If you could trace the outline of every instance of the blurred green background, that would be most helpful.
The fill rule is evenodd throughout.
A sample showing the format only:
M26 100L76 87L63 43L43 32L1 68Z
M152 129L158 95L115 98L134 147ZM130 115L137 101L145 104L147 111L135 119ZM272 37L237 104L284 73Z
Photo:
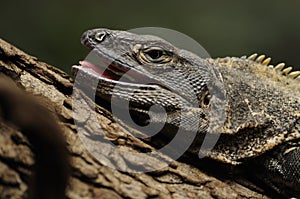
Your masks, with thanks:
M279 1L248 1L234 0L204 1L188 0L184 1L158 0L147 1L143 0L59 0L47 1L43 0L37 1L30 0L24 1L1 1L0 22L1 26L0 37L13 44L30 54L46 62L59 67L69 73L71 64L76 64L85 57L88 51L80 44L79 39L83 31L91 28L102 27L113 29L127 29L150 26L169 28L179 31L195 39L209 52L212 57L235 56L249 55L254 52L263 53L272 57L272 64L284 61L288 64L300 69L300 59L298 55L300 44L300 11L300 1L291 0Z

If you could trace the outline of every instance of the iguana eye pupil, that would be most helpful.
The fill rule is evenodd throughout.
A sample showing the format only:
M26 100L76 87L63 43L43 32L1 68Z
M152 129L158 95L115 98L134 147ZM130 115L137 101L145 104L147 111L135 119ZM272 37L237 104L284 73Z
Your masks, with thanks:
M160 47L154 46L150 47L148 47L140 50L138 55L138 59L139 59L143 62L155 64L160 64L167 63L171 61L173 57L172 52L166 50Z
M161 58L163 55L164 54L163 51L159 50L151 50L147 52L146 53L150 58L155 60Z

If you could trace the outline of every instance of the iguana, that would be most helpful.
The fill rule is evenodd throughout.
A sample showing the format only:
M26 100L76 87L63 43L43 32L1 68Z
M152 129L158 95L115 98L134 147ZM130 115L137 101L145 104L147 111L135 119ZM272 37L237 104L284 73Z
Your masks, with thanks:
M135 122L142 126L151 123L159 125L164 122L160 135L171 139L179 128L179 124L184 124L182 128L187 137L196 127L197 136L188 151L198 155L200 145L213 122L217 125L210 130L218 132L220 137L214 148L204 155L209 158L231 165L238 165L243 164L264 183L284 197L300 197L300 98L299 71L291 72L292 68L279 64L275 66L270 65L270 59L256 54L249 57L231 57L212 59L203 59L186 50L177 48L159 37L148 35L139 35L127 32L104 29L93 29L85 32L81 39L82 44L95 52L99 59L97 62L83 61L77 66L73 66L74 75L80 71L85 75L86 81L80 83L89 88L90 78L99 81L96 96L109 102L114 95L117 99L130 101L130 110ZM225 104L225 121L219 122L210 117L210 113L216 104L212 104L212 99L216 103L221 99ZM150 107L154 105L158 105L165 108L167 114L166 119L160 111L154 112ZM224 89L226 94L217 90ZM217 93L210 93L216 89ZM214 81L219 82L215 86Z

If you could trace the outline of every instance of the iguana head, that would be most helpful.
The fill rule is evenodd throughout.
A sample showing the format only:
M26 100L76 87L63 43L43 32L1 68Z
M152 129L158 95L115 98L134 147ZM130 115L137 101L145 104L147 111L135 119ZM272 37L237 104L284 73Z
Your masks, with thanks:
M210 77L213 69L207 62L195 55L185 50L179 49L162 39L158 37L150 35L138 35L124 31L116 31L105 29L95 29L87 31L82 35L81 42L95 53L98 58L94 64L88 63L92 60L81 62L82 66L86 68L91 68L101 76L108 79L115 80L120 86L124 83L134 83L138 85L148 84L148 86L155 85L162 87L165 90L172 90L172 92L183 98L182 103L188 107L188 103L195 104L200 107L208 103L207 83L210 81Z

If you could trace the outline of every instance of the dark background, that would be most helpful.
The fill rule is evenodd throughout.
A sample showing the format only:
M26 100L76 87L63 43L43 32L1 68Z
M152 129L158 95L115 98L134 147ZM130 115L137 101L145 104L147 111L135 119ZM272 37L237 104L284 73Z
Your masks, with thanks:
M11 1L0 0L0 37L44 61L61 68L70 73L70 66L85 58L88 51L80 44L79 39L83 31L91 28L102 27L125 30L140 27L151 26L169 28L179 31L195 39L209 52L212 57L235 56L249 55L255 52L267 54L272 57L273 64L283 61L299 69L300 63L298 54L300 46L300 11L300 1L291 0L277 1L248 1L234 0L204 1L188 0L184 1L166 0L118 0L57 0L47 1L43 0Z

